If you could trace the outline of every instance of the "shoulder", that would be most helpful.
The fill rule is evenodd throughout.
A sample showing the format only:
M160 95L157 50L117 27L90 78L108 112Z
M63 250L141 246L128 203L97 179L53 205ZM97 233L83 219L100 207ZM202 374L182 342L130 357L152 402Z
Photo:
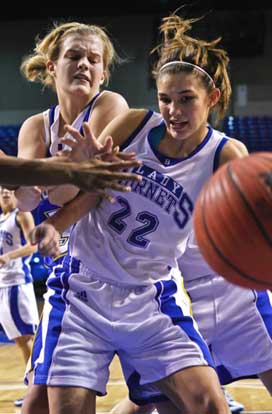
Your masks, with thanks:
M43 113L39 113L28 118L24 121L20 129L18 140L18 156L26 158L36 158L34 157L43 158L46 154L45 135L45 131L44 118Z
M103 91L97 98L92 109L92 112L89 121L90 126L95 136L98 136L109 123L117 116L125 112L129 109L128 105L124 97L117 93L109 91Z
M93 109L94 112L107 113L109 112L111 114L112 118L120 113L127 111L129 108L128 104L125 98L120 94L115 92L109 91L103 91L97 98L94 104Z
M221 152L220 158L219 165L222 165L227 162L235 159L244 157L248 155L248 151L245 145L240 141L236 139L232 138L228 138L228 139Z
M20 133L23 131L34 128L40 129L42 126L44 129L44 120L43 113L39 113L32 116L31 116L24 121L21 127Z
M143 120L149 111L146 109L129 109L126 113L122 114L115 119L120 123L129 122L129 123L133 128L133 126L137 127L139 123Z
M34 227L34 220L33 216L31 212L27 212L21 211L19 210L16 215L16 220L19 225L23 228L27 227Z
M33 216L31 212L18 210L16 216L16 217L18 221L29 220L33 220Z
M119 93L107 90L104 90L98 98L97 101L98 106L101 103L112 105L112 104L116 104L122 106L126 106L124 107L128 108L128 105L126 99L120 94Z

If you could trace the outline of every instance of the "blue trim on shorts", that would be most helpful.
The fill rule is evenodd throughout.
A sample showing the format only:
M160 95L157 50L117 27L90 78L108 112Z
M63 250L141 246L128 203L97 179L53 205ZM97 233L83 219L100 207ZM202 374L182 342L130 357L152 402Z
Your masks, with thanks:
M66 256L63 262L60 266L54 268L54 273L49 276L47 283L48 289L53 290L54 294L49 297L49 302L52 306L52 309L49 314L48 327L44 348L44 362L34 364L38 357L42 348L42 320L34 343L34 349L36 346L36 340L37 342L37 349L33 354L33 364L35 367L34 384L46 385L49 371L51 366L53 354L61 333L62 327L62 322L66 307L69 302L66 297L67 292L69 289L69 278L71 273L78 273L79 271L80 261L69 256Z
M226 367L222 365L220 365L216 367L216 369L220 382L221 385L227 385L236 381L244 379L255 379L259 377L256 375L249 375L245 376L233 377Z
M257 291L256 294L257 296L256 305L262 319L269 334L271 339L272 339L272 306L270 301L269 296L267 291Z
M39 323L36 331L33 343L31 354L30 359L31 357L31 366L29 371L31 371L33 370L35 366L35 362L38 358L40 354L40 352L42 348L42 317ZM28 385L28 376L27 378L28 373L25 374L24 381L25 385Z
M263 321L269 335L272 339L272 307L269 298L268 291L254 291L256 298L256 306L259 313ZM258 375L251 375L241 376L237 377L232 375L224 365L220 365L215 367L221 384L226 385L235 381L243 379L247 379L258 378ZM212 354L212 347L210 347L211 352Z
M28 324L23 321L20 314L18 301L19 289L18 285L16 286L12 286L9 293L9 301L11 313L11 315L16 326L22 336L25 335L33 335L35 331L36 327L36 325L32 324Z
M140 406L146 405L148 404L169 401L168 397L162 394L159 388L152 384L140 385L140 378L141 380L140 374L135 370L132 375L128 378L127 384L129 391L129 397L131 401Z
M184 315L181 308L177 305L175 297L173 296L177 291L177 286L174 280L159 281L155 285L158 291L156 298L160 306L162 312L170 317L174 325L178 325L188 335L190 339L198 345L202 352L205 359L210 366L214 368L214 364L210 354L209 349L205 342L194 326L194 321L192 317Z
M184 315L181 308L177 304L174 296L178 290L176 282L173 280L167 280L165 281L159 281L154 285L157 290L155 297L161 311L163 313L170 317L174 325L178 325L189 337L194 342L198 345L202 352L205 359L210 366L215 367L209 351L208 347L201 336L194 327L194 322L192 317ZM129 389L129 398L136 404L140 406L152 403L156 403L166 401L170 401L168 397L162 394L160 390L153 384L140 385L140 376L138 372L134 371L127 380L127 385Z

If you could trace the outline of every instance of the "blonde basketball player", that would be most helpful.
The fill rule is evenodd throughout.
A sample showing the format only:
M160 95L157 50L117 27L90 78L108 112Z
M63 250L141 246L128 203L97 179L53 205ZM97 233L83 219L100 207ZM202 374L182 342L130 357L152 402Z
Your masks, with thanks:
M112 140L108 140L102 145L93 140L85 139L84 135L90 126L95 135L99 135L106 125L117 115L128 111L127 101L117 93L102 89L108 82L112 65L119 60L111 41L105 30L95 25L90 25L77 22L70 22L55 26L44 38L37 42L33 55L26 57L22 65L22 69L27 79L31 81L39 81L46 87L53 89L56 93L58 101L57 105L27 119L23 124L19 134L18 153L20 157L31 159L55 156L62 147L61 138L68 135L67 124L71 125L82 134L81 150L73 154L73 160L79 163L101 153L109 152L110 157L102 158L107 161L123 162L123 168L138 164L133 161L134 157L129 155L125 157L112 149ZM59 207L75 197L78 193L79 189L71 185L47 188L42 194L44 202L39 206L41 220L53 214ZM16 192L16 196L19 200L21 209L33 209L41 200L41 189L33 188L27 191L23 188L19 188ZM70 229L60 236L60 253L55 261L47 264L53 266L60 262L67 251ZM37 393L37 401L41 404L42 382L35 389ZM30 414L32 403L26 409ZM36 354L34 345L33 359ZM37 412L35 406L32 411ZM121 186L125 190L127 186Z

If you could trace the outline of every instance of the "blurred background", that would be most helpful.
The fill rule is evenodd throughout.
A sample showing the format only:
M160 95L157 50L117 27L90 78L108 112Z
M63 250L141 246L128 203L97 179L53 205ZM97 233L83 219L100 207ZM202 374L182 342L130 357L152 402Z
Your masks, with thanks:
M127 6L121 5L121 1L115 0L108 5L104 2L90 2L89 7L53 7L52 4L47 5L37 4L34 9L29 6L18 8L13 5L6 4L6 10L0 13L0 48L1 54L0 65L1 83L0 106L0 148L9 154L17 155L17 137L20 126L24 119L31 115L44 110L55 103L55 95L47 90L42 90L41 84L34 84L25 80L20 72L20 65L23 57L32 52L35 45L35 39L38 35L43 36L51 27L53 22L61 22L77 20L101 25L107 29L119 54L127 62L115 68L108 88L124 95L131 107L141 107L157 109L156 92L151 76L151 61L149 53L158 40L158 27L162 18L181 6L184 2L173 0L149 0L133 2L127 2ZM272 151L272 5L265 5L263 1L238 1L199 1L191 2L183 8L181 13L187 17L198 17L202 15L207 16L195 25L192 33L208 40L222 36L222 45L228 52L231 59L230 70L233 93L227 116L219 126L226 134L244 141L250 151ZM40 257L36 255L32 258L33 275L36 280L44 280L47 275Z

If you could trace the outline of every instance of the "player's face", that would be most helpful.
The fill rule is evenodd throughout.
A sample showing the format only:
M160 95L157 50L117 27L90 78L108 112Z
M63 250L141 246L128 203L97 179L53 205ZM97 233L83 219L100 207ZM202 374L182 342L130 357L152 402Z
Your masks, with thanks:
M179 140L183 140L191 138L197 138L198 134L202 136L207 124L210 106L210 101L209 96L200 79L193 74L182 73L174 74L166 74L160 76L157 82L157 91L159 107L161 113L166 123L167 129L172 138Z
M16 199L14 193L14 191L11 191L3 187L0 187L0 203L3 210L7 210L15 208L16 203Z
M72 34L64 38L57 63L49 62L48 67L55 80L56 89L58 94L65 93L92 98L95 94L99 92L100 86L103 82L105 77L103 58L104 47L101 39L95 35L86 35Z

